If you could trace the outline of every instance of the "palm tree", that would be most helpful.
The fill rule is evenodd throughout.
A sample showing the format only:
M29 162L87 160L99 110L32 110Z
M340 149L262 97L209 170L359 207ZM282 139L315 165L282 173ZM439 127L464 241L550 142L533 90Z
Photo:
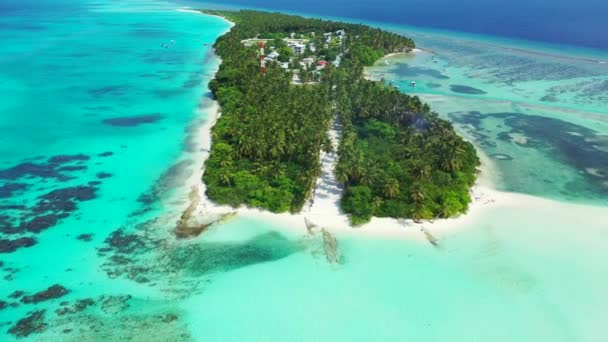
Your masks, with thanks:
M411 215L412 219L416 222L420 222L420 220L424 218L424 215L425 209L424 205L416 205L412 208L411 213Z
M413 136L411 131L407 130L408 131L403 131L400 133L399 142L403 145L407 146L413 143Z
M444 202L445 203L442 203L439 214L440 217L445 218L449 218L451 215L450 209L448 205Z
M360 174L359 181L361 185L369 186L373 184L374 182L374 176L372 172L372 170L365 168L361 168Z
M388 198L393 198L397 197L400 193L400 189L399 184L397 180L393 178L390 178L387 182L384 187L384 195Z
M219 161L218 165L222 168L230 167L231 166L233 162L232 161L229 157L225 158L224 158Z
M280 178L285 176L287 170L287 166L284 164L277 161L273 161L270 168L268 169L272 171L272 175L275 180L277 180Z
M346 168L339 164L338 164L334 171L335 176L337 181L343 184L346 184L349 180L350 178L349 173Z
M445 151L442 156L443 158L441 165L442 169L448 172L453 172L458 171L462 167L462 163L461 158L464 150L460 143L454 141L452 144L448 145Z
M231 175L225 172L221 172L219 176L219 180L221 184L226 185L229 187L231 186Z
M375 196L372 200L372 206L374 209L378 209L382 204L383 201L381 197Z
M420 204L424 201L425 197L425 195L422 188L418 186L413 189L410 195L411 200L413 201L415 205L419 205Z
M431 174L431 167L426 163L422 161L419 161L414 164L413 169L413 173L417 180L424 180L429 178Z

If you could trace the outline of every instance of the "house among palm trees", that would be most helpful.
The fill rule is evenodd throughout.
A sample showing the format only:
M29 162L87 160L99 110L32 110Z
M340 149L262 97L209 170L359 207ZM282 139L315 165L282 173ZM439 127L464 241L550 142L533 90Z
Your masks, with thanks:
M274 51L273 51L265 57L267 61L274 61L281 55L278 52Z
M288 45L293 51L296 55L300 55L303 53L304 53L306 46L300 43L298 43L292 42L294 43L289 43Z

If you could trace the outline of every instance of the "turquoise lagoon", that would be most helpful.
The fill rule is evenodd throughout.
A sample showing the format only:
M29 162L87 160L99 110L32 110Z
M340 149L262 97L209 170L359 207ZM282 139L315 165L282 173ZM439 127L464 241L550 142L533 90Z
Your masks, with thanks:
M51 2L49 6L21 8L0 19L5 52L0 58L0 130L1 239L33 245L0 254L0 340L16 340L14 327L21 318L21 331L32 332L19 340L188 340L225 341L312 340L357 341L381 340L595 341L606 339L603 319L608 311L608 267L606 190L608 131L607 67L597 62L603 55L572 58L571 50L548 55L545 48L477 37L386 26L413 36L421 47L430 50L411 57L395 57L379 64L369 72L427 100L489 157L493 172L487 175L500 190L519 192L508 204L485 209L459 232L432 231L440 237L440 248L416 241L338 235L342 261L337 266L326 263L321 236L298 235L269 222L237 218L215 227L198 240L176 241L171 232L185 200L184 180L198 170L193 134L205 120L210 102L204 86L219 63L207 45L229 27L217 18L176 11L177 4L149 1L65 3ZM23 296L43 291L56 283L70 290L64 297L26 304Z

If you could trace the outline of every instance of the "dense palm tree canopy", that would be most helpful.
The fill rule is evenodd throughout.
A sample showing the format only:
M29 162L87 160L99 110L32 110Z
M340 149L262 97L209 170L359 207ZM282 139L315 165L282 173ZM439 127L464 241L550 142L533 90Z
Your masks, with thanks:
M243 204L279 212L300 210L311 193L320 171L319 151L331 149L328 132L333 118L337 118L343 128L335 174L344 187L342 207L354 224L364 223L374 216L423 219L452 216L466 211L470 198L468 192L474 181L479 162L473 147L458 136L449 122L441 119L416 97L409 96L384 83L368 81L363 78L363 67L372 64L387 53L411 50L414 46L413 40L366 26L255 11L205 11L206 13L224 16L235 23L234 27L216 42L215 49L223 61L210 88L221 106L222 114L213 130L213 144L204 175L208 196L216 202L236 206ZM315 54L308 49L300 56L290 56L290 70L281 69L276 63L269 63L266 76L260 72L257 46L247 46L241 41L252 38L264 38L277 51L286 51L281 39L293 35L307 38L320 48ZM340 62L315 72L299 66L298 60L311 56L330 61L339 58ZM348 33L340 45L323 43L322 33L344 30ZM303 84L292 84L293 70L299 74Z

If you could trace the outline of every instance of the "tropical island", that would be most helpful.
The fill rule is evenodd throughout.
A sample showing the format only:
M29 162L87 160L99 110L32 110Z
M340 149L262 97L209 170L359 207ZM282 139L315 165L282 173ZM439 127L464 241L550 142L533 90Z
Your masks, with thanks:
M404 94L389 84L367 80L363 75L364 67L391 53L409 52L416 47L412 39L368 26L250 10L232 11L202 10L206 14L221 16L234 23L232 29L216 41L214 47L222 62L209 87L221 107L221 115L212 130L212 146L203 177L207 196L216 203L236 207L244 205L276 212L299 212L310 198L314 196L316 182L321 172L320 155L334 149L329 133L332 127L339 127L338 159L333 173L342 186L341 209L348 214L352 225L364 224L374 217L411 218L415 220L451 217L466 212L471 201L469 191L475 181L479 160L473 146L457 135L449 122L442 119L417 97Z

